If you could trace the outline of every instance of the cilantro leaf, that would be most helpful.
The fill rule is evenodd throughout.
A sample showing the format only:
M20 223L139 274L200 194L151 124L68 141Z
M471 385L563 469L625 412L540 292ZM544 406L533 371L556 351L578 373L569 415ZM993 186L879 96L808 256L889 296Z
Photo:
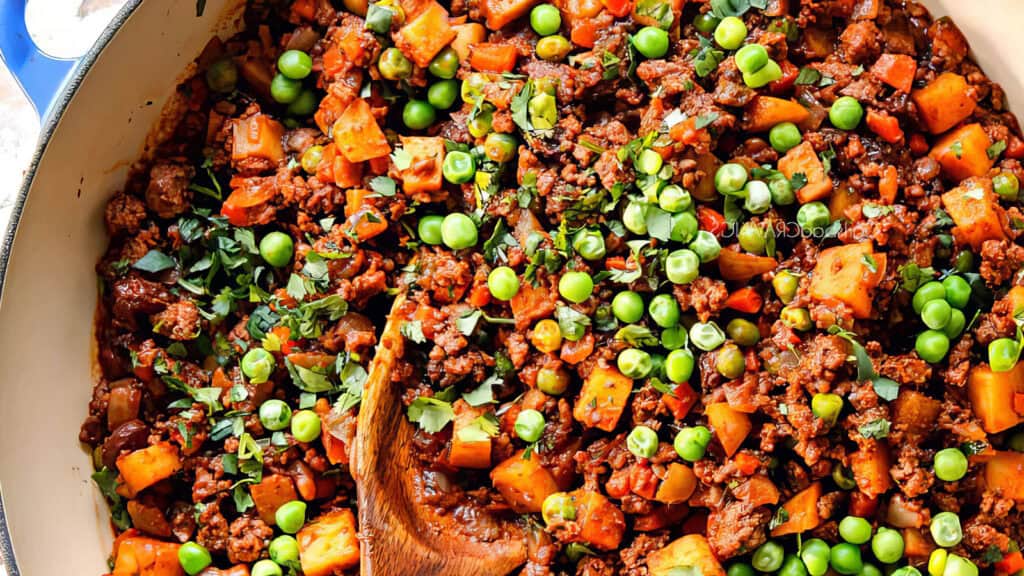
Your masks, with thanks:
M898 270L901 280L901 288L909 292L913 293L922 285L934 279L936 272L933 267L921 267L913 262L899 266Z
M888 420L880 418L867 423L860 426L858 429L859 434L865 438L872 439L883 439L889 436L891 424Z
M422 331L422 322L417 320L403 322L403 323L400 327L400 333L407 339L412 342L419 344L425 343L427 341Z
M589 317L568 306L559 304L556 309L555 316L562 333L567 340L576 341L584 336L587 327L591 325L591 321Z
M151 249L141 258L134 263L131 267L145 272L154 273L173 268L176 266L174 259L160 251L155 249Z
M385 197L390 197L395 195L397 190L397 186L394 180L387 176L381 175L371 179L369 183L371 189L379 195Z
M645 326L637 324L630 324L618 330L613 339L624 341L636 347L648 347L658 345L659 339L650 329Z
M523 132L530 132L532 128L529 119L528 108L529 102L533 94L533 85L532 81L527 81L517 94L511 99L510 106L513 121Z
M420 428L426 432L432 434L442 431L454 418L454 410L449 402L432 397L420 396L410 404L407 410L408 421L419 424Z
M469 404L475 407L495 402L493 391L493 386L503 384L504 380L496 374L492 374L473 390L462 394L462 398Z

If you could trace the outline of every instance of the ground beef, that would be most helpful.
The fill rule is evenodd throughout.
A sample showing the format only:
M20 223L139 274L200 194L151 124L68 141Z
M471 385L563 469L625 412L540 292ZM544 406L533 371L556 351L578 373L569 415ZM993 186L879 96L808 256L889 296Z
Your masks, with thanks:
M241 516L230 524L230 538L227 544L227 553L229 561L233 563L254 562L259 559L263 551L269 543L274 534L274 530L257 517Z
M146 204L137 197L123 193L119 193L108 202L105 211L105 221L108 234L114 236L122 233L133 234L139 230L146 217Z
M771 518L771 512L765 507L754 508L747 503L734 500L711 512L708 518L707 535L712 550L719 559L727 559L742 553L749 553L767 540L767 525Z
M723 281L701 276L688 284L676 285L673 289L673 293L680 306L681 310L686 311L693 310L701 321L706 321L714 314L722 309L728 296L728 291Z
M147 208L161 218L172 218L182 213L188 209L192 194L188 187L195 171L191 166L175 163L158 163L151 169L149 183L145 191L145 197Z
M161 311L176 300L164 286L144 279L137 275L131 274L115 282L112 288L112 296L113 303L111 307L114 317L134 327L137 314L154 314Z
M981 275L990 286L996 286L1006 283L1019 271L1024 261L1024 247L1008 241L988 240L982 246L981 254L982 262L980 268Z
M154 332L175 340L183 341L193 339L199 334L200 326L200 319L199 310L195 303L189 300L182 300L171 304L163 311L153 316L151 320L154 327Z
M196 538L197 543L215 553L223 553L227 551L230 536L228 523L220 509L221 501L217 500L206 505L199 514L198 519L199 529Z

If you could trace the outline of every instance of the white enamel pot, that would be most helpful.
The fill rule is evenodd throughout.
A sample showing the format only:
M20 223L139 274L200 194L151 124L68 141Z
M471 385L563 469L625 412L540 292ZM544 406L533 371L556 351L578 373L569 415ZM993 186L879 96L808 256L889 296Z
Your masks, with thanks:
M55 61L39 53L28 38L23 19L25 0L0 0L0 53L44 117L38 149L22 189L0 255L2 294L0 301L0 563L13 576L95 576L105 573L113 539L105 505L90 480L91 458L77 441L79 427L86 415L94 375L93 317L98 296L94 266L106 246L102 215L107 198L123 185L129 165L144 153L147 137L187 67L215 33L227 38L238 22L239 0L206 0L202 16L197 16L197 0L130 0L93 48L81 61ZM1005 88L1011 103L1024 102L1024 0L926 0L935 15L951 15L970 40L976 59L991 77Z

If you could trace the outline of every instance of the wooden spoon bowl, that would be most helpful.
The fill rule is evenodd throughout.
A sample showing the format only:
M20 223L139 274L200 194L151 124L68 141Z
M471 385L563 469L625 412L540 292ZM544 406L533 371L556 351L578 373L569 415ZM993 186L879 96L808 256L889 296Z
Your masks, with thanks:
M402 355L405 342L400 330L404 317L402 310L405 298L399 294L393 305L372 362L360 410L352 463L352 469L357 485L361 539L361 575L366 576L406 576L410 574L466 576L498 576L510 573L526 561L526 549L521 529L509 522L503 523L502 538L491 541L473 540L454 529L459 521L450 516L441 516L431 507L419 503L415 484L422 471L412 455L412 424L407 421L401 397L402 385L391 380L392 367Z

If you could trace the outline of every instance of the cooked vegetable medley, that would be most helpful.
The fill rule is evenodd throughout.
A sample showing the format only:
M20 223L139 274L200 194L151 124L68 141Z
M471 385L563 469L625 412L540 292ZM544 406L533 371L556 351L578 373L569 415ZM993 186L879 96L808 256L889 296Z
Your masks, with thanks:
M434 508L451 538L494 539L494 520L514 523L527 539L526 575L779 576L960 576L1024 574L1024 284L1020 185L1024 140L1002 92L968 57L968 42L955 24L908 0L461 0L343 0L251 1L240 36L211 42L168 106L162 140L106 208L110 247L97 268L102 285L97 331L101 373L80 438L93 449L97 485L109 502L118 535L110 561L114 576L357 574L360 544L354 485L348 471L361 396L383 319L397 293L404 352L389 376L402 388L419 480L418 505Z

